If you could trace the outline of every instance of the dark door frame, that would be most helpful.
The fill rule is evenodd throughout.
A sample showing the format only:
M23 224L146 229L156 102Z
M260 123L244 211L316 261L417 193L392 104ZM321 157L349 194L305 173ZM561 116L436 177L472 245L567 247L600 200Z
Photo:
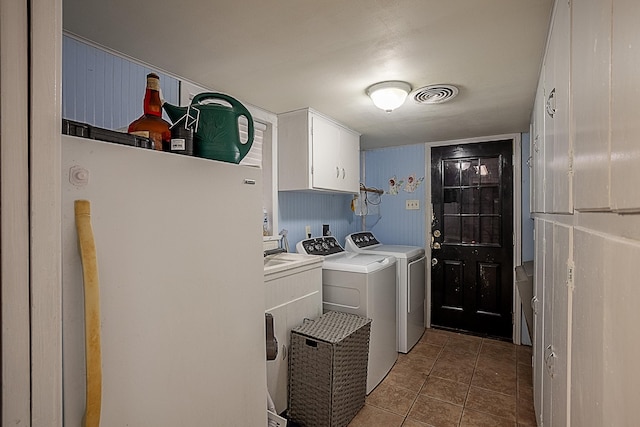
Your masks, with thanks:
M522 245L522 239L521 235L522 229L521 217L522 207L522 168L521 153L522 135L516 133L474 138L426 143L425 156L425 220L427 225L425 229L426 255L428 261L426 270L427 284L426 294L427 300L425 316L427 327L431 327L431 272L430 261L432 257L430 244L431 240L431 225L432 210L431 201L432 197L431 190L431 148L441 146L460 145L509 139L513 140L513 230L514 234L513 263L514 268L522 263L521 255ZM522 302L515 286L515 269L512 282L513 290L513 344L521 344L521 323Z

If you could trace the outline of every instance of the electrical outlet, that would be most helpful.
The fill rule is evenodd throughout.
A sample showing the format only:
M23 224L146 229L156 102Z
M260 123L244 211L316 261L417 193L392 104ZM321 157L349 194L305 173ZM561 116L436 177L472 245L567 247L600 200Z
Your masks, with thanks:
M419 200L414 200L406 200L406 210L418 210L420 209L419 204Z
M308 224L306 227L305 225L305 233L308 239L309 238L311 237L311 228Z

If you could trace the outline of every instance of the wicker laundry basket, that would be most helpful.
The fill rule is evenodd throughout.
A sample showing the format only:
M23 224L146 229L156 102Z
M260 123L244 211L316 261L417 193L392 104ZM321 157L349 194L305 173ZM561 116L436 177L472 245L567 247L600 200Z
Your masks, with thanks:
M364 405L366 392L367 369L371 320L357 315L330 311L313 321L309 321L291 330L289 370L289 419L306 427L339 427L346 426Z

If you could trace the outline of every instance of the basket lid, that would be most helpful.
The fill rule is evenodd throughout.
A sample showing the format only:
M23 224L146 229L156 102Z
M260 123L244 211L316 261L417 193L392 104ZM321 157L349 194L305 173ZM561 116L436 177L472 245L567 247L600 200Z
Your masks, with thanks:
M364 326L371 323L371 319L348 313L330 311L320 316L317 320L306 321L302 324L292 329L292 333L296 333L327 342L332 343L340 342L353 333Z

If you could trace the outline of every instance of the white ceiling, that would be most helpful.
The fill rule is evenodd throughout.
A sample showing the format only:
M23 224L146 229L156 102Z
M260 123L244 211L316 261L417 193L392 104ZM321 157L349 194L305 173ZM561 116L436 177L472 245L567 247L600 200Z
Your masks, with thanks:
M180 0L64 0L63 28L67 31L181 77L228 94L242 101L276 113L311 107L362 133L362 147L366 149L527 131L545 44L553 0ZM386 80L405 80L415 89L432 84L454 84L460 88L459 95L448 103L431 105L417 104L411 99L390 114L377 109L365 94L365 89L373 83Z

